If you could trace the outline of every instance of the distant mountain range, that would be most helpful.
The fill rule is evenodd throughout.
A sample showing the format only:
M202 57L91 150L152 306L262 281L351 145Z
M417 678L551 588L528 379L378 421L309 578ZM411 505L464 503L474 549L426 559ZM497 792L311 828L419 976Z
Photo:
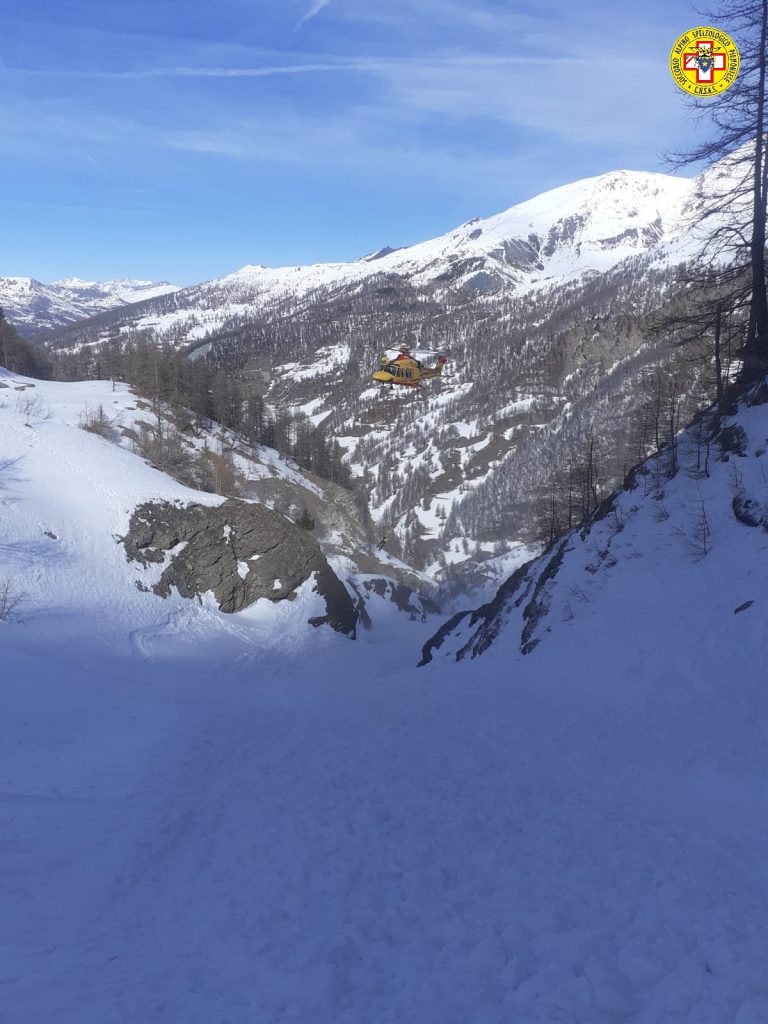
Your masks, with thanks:
M680 259L686 255L687 223L695 206L696 180L661 174L621 170L582 180L551 190L492 217L474 219L437 238L404 248L383 248L356 261L273 268L252 264L224 277L182 289L154 286L172 294L165 302L154 302L131 311L130 325L150 329L174 342L189 343L224 328L233 318L253 316L255 310L330 289L355 289L381 276L395 277L417 287L435 286L472 297L515 294L597 276L626 259L664 248Z
M10 320L25 334L57 329L118 307L179 293L163 316L163 306L154 306L144 324L161 334L170 329L176 338L179 317L189 318L183 340L190 341L219 327L231 316L248 312L251 305L309 293L322 288L361 285L365 280L385 274L405 278L417 286L432 283L477 294L528 290L603 273L624 259L651 251L663 244L679 253L695 202L696 180L662 174L621 170L574 182L549 191L488 218L475 218L437 238L396 250L387 246L356 261L275 268L251 264L227 276L190 287L140 280L89 282L70 277L47 285L28 277L0 277L0 302Z
M164 282L154 282L142 280L116 280L101 282L85 281L75 277L63 279L47 284L30 277L1 277L0 282L0 304L8 320L23 334L28 336L62 327L120 306L159 296L178 290L179 286Z

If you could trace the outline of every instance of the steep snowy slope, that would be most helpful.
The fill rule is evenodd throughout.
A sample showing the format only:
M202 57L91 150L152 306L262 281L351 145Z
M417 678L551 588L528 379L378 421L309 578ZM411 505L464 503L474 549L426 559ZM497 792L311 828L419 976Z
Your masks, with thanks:
M768 385L755 388L739 406L735 417L719 417L710 409L678 436L673 449L668 446L634 470L625 488L606 499L583 528L564 533L545 554L518 569L499 589L494 599L476 610L459 613L424 647L424 663L449 657L461 660L492 650L529 654L540 646L559 644L575 629L585 636L597 630L608 645L646 650L649 643L671 644L678 631L687 652L690 645L718 646L732 660L732 671L751 673L750 665L768 665L768 637L764 632L768 587L764 573L768 550Z
M149 466L131 451L78 428L83 409L101 404L128 427L139 415L134 397L124 386L113 394L107 382L65 384L27 380L0 370L0 421L2 425L0 575L14 593L25 595L19 611L33 632L52 645L70 637L84 644L94 643L127 653L138 647L148 652L156 628L182 619L193 632L200 621L215 633L229 630L226 618L216 611L173 596L165 600L137 589L136 581L154 582L154 573L141 572L128 562L118 540L127 532L131 513L142 501L153 500L218 505L223 498L186 488Z
M243 636L242 618L270 616L263 600L236 616L220 615L212 594L204 594L198 604L174 592L162 599L150 591L170 563L191 541L169 547L162 563L128 562L122 540L135 531L134 512L145 503L218 507L225 501L222 497L183 486L145 463L131 448L130 436L147 417L147 407L124 386L98 381L73 384L36 381L0 370L0 422L3 441L0 460L0 594L23 595L24 619L38 621L50 640L91 628L98 619L98 636L117 650L148 649L171 622L175 636L182 620L188 632ZM419 577L395 559L379 555L345 516L340 487L329 494L270 449L260 448L234 456L245 479L245 496L281 514L267 513L275 523L286 523L289 549L304 539L316 551L318 537L347 583L355 602L361 597L374 609L392 596L408 614L421 614L421 606L409 588L396 589L404 580L418 587ZM286 521L292 509L304 502L314 510L319 524L311 539ZM79 428L85 414L100 409L114 424L109 441ZM300 590L298 629L303 629L319 605L309 580ZM215 447L213 432L188 442L202 449ZM163 538L156 527L154 536L141 539L142 551ZM278 568L273 577L278 598L286 597ZM247 564L238 564L237 573L244 580L251 571ZM160 509L159 521L169 520ZM277 548L278 536L269 541ZM342 547L342 537L352 538Z
M7 319L23 334L28 336L62 327L111 309L174 292L180 287L164 282L129 280L117 280L102 282L85 281L75 277L44 284L30 277L0 277L0 305Z
M54 544L60 626L51 610L0 624L3 711L0 726L3 1013L12 1024L142 1024L418 1022L422 1024L762 1024L768 1014L765 975L768 911L764 665L768 657L765 506L768 405L743 408L726 444L744 451L721 463L712 445L709 478L646 476L582 537L569 535L560 570L539 587L531 653L523 656L513 616L481 658L438 658L424 670L412 668L425 625L398 617L353 644L331 631L307 633L289 602L253 619L233 616L226 631L210 609L153 623L131 647L111 626L126 614L107 521L97 507L76 538L72 478L85 469L84 501L119 513L122 495L160 486L152 470L107 472L96 438L81 450L87 466L62 461L61 408L45 429L20 423L9 435L24 459L6 470L1 523L36 523L36 531L0 548L2 565L37 577ZM711 527L705 556L699 531L702 503Z

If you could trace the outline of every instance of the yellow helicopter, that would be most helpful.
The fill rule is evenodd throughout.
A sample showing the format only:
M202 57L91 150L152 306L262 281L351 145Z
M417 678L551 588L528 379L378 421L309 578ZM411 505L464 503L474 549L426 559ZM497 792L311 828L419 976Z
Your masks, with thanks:
M398 356L391 358L385 354L381 357L380 368L372 374L372 379L377 382L391 386L398 385L415 388L421 387L422 381L440 377L446 362L446 355L438 355L436 364L430 367L424 366L422 362L414 357L407 346L403 344L400 348Z

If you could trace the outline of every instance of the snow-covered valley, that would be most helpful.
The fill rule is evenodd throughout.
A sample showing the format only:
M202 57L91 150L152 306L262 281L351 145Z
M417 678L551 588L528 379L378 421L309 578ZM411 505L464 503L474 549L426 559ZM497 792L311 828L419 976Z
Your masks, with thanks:
M554 551L527 569L537 604L535 645L520 653L519 605L503 601L472 623L493 636L481 656L454 658L472 632L450 633L427 666L415 668L422 648L447 616L412 617L371 595L371 627L351 638L306 622L320 600L307 583L292 601L261 601L229 616L208 599L163 598L135 587L142 574L117 543L136 504L149 498L212 504L222 499L184 488L125 448L77 428L83 403L116 402L126 418L136 401L122 385L33 382L5 374L0 391L0 578L27 596L0 624L3 711L0 721L3 917L1 1018L9 1024L95 1024L418 1021L422 1024L672 1024L759 1024L768 1017L765 970L768 913L765 718L768 404L741 406L725 441L712 441L706 477L695 471L693 442L680 443L680 470L667 481L659 464L582 533L566 537L559 565L549 569Z

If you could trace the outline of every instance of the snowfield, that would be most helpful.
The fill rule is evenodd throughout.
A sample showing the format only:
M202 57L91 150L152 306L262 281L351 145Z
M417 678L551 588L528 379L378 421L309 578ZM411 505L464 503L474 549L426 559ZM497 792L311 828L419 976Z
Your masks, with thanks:
M436 623L411 622L394 611L356 641L306 624L315 596L306 590L295 602L261 602L231 617L204 603L141 593L116 541L134 504L151 497L219 501L177 485L126 450L77 429L81 405L110 401L130 416L133 397L102 382L35 385L6 373L0 382L0 575L27 592L27 601L0 628L0 871L3 917L0 939L0 1020L5 1024L568 1024L761 1024L768 1019L768 911L765 718L767 532L727 519L732 464L716 463L701 489L712 515L712 555L696 559L673 528L689 529L696 483L675 480L661 521L641 492L616 541L617 564L599 570L585 600L570 592L571 617L552 615L546 637L529 656L520 656L511 631L479 659L413 668ZM762 501L768 416L765 405L744 418L751 449L737 464ZM21 406L28 395L40 396L50 417L32 417ZM573 568L566 585L579 587L583 572Z

